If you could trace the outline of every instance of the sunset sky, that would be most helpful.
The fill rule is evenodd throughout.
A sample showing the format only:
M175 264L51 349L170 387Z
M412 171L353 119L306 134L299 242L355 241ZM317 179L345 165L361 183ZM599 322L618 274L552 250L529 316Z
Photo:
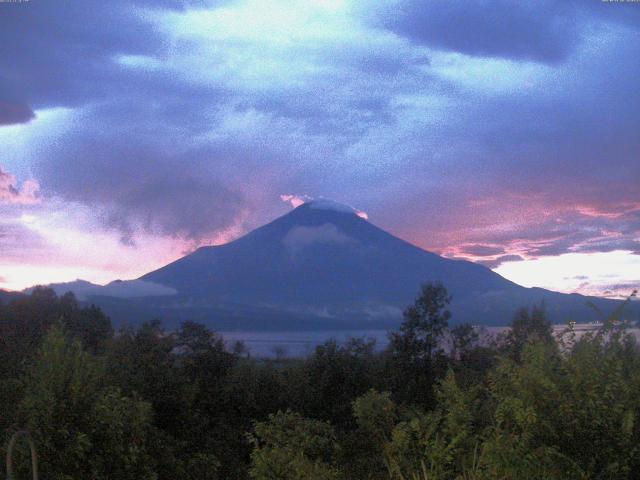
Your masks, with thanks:
M522 285L611 296L625 295L640 284L640 3L593 0L509 1L316 0L312 1L34 0L0 3L0 288L21 289L34 284L83 279L99 283L140 276L202 245L224 243L276 218L306 199L327 198L353 206L380 227L423 248L448 256L481 262Z

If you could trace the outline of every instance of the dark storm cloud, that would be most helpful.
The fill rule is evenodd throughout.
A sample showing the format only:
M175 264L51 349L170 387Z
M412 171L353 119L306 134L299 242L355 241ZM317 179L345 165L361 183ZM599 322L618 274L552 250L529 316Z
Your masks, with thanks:
M153 53L162 50L162 40L147 25L132 14L132 2L119 1L107 2L91 0L80 2L63 2L52 0L43 0L37 2L5 3L0 6L0 89L5 92L10 91L25 98L33 108L62 105L72 105L103 95L117 75L112 65L111 57L118 53ZM173 7L180 6L175 2L171 2Z
M130 69L115 62L117 54L161 56L166 52L166 39L142 15L139 7L180 10L192 5L204 6L213 2L193 2L174 0L101 1L65 2L41 0L17 4L0 4L0 125L29 121L34 115L32 109L66 106L101 105L88 110L62 142L49 143L46 156L39 158L34 168L43 185L43 194L92 206L103 217L106 226L117 229L125 243L132 243L138 229L197 240L232 223L242 204L242 196L191 160L190 137L211 128L204 119L217 109L217 101L223 93L219 87L190 85L163 71L152 73ZM211 161L221 161L219 150L210 152ZM166 141L156 137L162 130Z
M418 43L441 49L450 50L472 55L554 63L564 60L571 51L578 39L575 24L576 8L564 1L549 1L525 2L514 0L497 0L490 2L480 0L460 1L442 1L434 0L424 1L411 0L401 2L379 20L387 28Z
M180 175L174 178L168 177L149 178L129 192L116 197L106 213L106 223L121 231L121 240L126 244L134 244L136 227L141 227L145 230L167 236L178 236L197 242L221 229L231 226L239 211L243 199L239 193L230 190L224 186L211 180L204 180L195 176ZM109 202L99 202L98 205L109 205Z
M475 56L488 57L499 57L515 60L527 60L551 64L565 61L586 34L584 30L595 23L607 22L635 28L640 27L640 10L634 2L614 2L582 0L545 0L534 2L523 2L516 0L496 0L489 2L481 0L457 0L452 1L430 0L399 0L386 9L370 3L369 8L379 13L374 16L374 22L418 44Z
M14 124L25 123L33 119L36 116L29 106L23 103L12 100L4 101L0 99L0 126Z
M127 87L128 78L114 61L114 56L119 54L142 55L163 55L167 48L166 40L144 17L139 8L182 10L192 5L203 6L213 2L198 2L186 0L93 0L73 1L39 0L30 2L0 2L0 124L20 123L31 119L30 111L55 106L77 106L94 99L103 99Z
M230 227L246 201L240 192L226 185L223 180L224 168L216 168L216 163L229 159L232 152L223 145L214 145L203 151L197 150L180 134L156 125L156 134L167 137L162 142L154 140L147 131L128 130L124 115L112 116L109 123L98 124L100 120L105 121L99 110L88 114L79 121L95 125L68 135L65 142L51 146L46 161L37 163L36 170L38 176L46 180L41 187L44 195L60 197L93 207L103 219L106 225L119 231L123 242L127 244L135 243L135 232L141 229L147 232L198 241L218 230ZM170 151L172 143L176 150Z

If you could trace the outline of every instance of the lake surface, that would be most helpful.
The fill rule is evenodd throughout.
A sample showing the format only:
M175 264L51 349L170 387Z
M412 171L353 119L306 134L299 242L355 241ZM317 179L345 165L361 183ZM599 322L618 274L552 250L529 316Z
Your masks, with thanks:
M252 331L244 332L240 331L220 332L230 349L235 341L242 341L249 350L253 357L268 358L274 358L279 355L289 357L303 357L311 354L317 346L331 339L335 339L339 344L343 344L351 338L375 339L376 343L376 350L382 350L388 345L388 330L324 330L322 331L293 331L271 332ZM506 330L509 327L480 327L478 331L485 340ZM577 324L575 328L577 337L598 327L588 324ZM553 331L557 334L566 329L566 325L555 325ZM640 329L635 328L628 330L640 341Z
M387 330L327 330L323 331L307 331L301 332L297 331L269 332L243 332L239 331L225 332L220 332L230 348L235 341L242 341L250 351L252 356L274 358L279 350L288 357L302 357L311 354L317 346L331 339L335 339L339 344L343 344L351 338L370 338L376 340L376 348L382 349L388 344Z

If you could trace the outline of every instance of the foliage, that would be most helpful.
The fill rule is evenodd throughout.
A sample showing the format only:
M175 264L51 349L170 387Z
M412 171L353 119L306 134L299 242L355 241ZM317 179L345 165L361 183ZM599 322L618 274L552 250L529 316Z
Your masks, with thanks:
M251 477L257 480L297 480L301 479L318 480L332 480L338 478L338 472L333 463L336 453L336 438L332 427L327 423L315 420L307 419L296 413L289 411L270 415L267 422L258 422L255 426L255 432L250 438L254 446L251 456L252 464L250 472Z
M393 332L390 336L391 347L398 355L406 357L413 361L429 360L433 357L440 345L440 341L448 326L448 322L451 316L448 306L451 301L451 297L444 286L440 283L427 283L422 285L420 294L413 305L408 307L404 313L404 319L399 332Z
M544 304L535 306L530 309L526 308L522 308L517 311L512 322L511 327L506 336L506 353L516 360L520 359L522 352L526 345L531 340L537 340L551 345L555 345L552 327L546 317Z
M153 471L145 441L150 429L151 411L148 403L122 396L118 389L104 387L101 383L102 363L83 350L79 341L69 341L63 334L61 328L53 327L46 336L32 371L26 383L25 394L19 408L19 419L33 433L38 449L42 469L51 479L110 478L111 474L123 479L138 479L153 478Z
M0 426L5 442L16 429L29 428L36 442L43 479L95 478L182 480L253 479L381 480L598 479L616 480L640 478L640 350L619 309L596 331L582 333L571 324L556 340L542 306L517 311L510 331L491 342L468 324L448 328L450 298L441 284L426 284L398 330L390 335L390 348L377 353L374 342L355 338L343 344L328 340L305 359L253 359L240 347L229 350L222 337L200 324L185 321L176 332L166 332L157 320L113 333L109 320L97 308L81 306L71 295L60 296L41 288L0 308ZM28 459L23 445L17 446L15 462L20 478L28 474Z
M451 338L451 353L452 357L463 360L476 348L478 347L480 338L478 333L471 324L465 323L453 327L450 332Z
M375 342L362 339L352 339L342 346L334 340L330 340L317 347L313 355L290 369L287 380L290 387L288 397L292 400L293 408L308 416L325 420L330 420L340 427L354 426L351 414L351 402L370 388L375 380L376 360L374 354Z
M389 334L389 344L387 352L387 363L385 375L391 381L384 386L395 393L400 402L418 404L430 408L434 401L432 388L435 382L446 372L447 366L441 346L446 332L451 314L448 308L452 298L441 283L427 283L422 285L420 293L414 303L405 310L404 319L399 330Z
M405 420L397 424L385 449L390 467L390 477L397 480L426 477L433 479L455 478L472 466L468 463L474 459L470 454L476 446L478 441L473 429L473 422L475 391L463 391L457 384L453 372L449 371L446 376L439 384L437 391L439 402L438 408L426 413L419 411L414 412Z

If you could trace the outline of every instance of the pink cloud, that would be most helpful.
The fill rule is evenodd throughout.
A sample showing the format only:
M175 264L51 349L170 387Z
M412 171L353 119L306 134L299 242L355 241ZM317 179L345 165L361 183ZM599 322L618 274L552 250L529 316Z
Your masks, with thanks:
M27 205L39 203L40 200L38 196L39 186L38 182L34 180L26 180L19 187L16 177L6 172L0 167L0 203L17 204Z
M279 196L283 202L291 204L295 208L296 208L307 202L313 199L307 195L300 195L302 196L296 195L284 194Z
M637 192L615 192L609 196L603 195L598 191L585 191L567 195L550 190L530 191L513 191L511 187L505 187L482 193L461 191L459 197L451 198L446 191L434 196L417 195L395 203L387 210L407 212L414 221L408 225L403 217L395 217L385 212L376 212L376 218L381 219L380 226L421 247L442 255L479 262L494 268L502 263L556 256L564 253L628 251L640 254L640 205Z

